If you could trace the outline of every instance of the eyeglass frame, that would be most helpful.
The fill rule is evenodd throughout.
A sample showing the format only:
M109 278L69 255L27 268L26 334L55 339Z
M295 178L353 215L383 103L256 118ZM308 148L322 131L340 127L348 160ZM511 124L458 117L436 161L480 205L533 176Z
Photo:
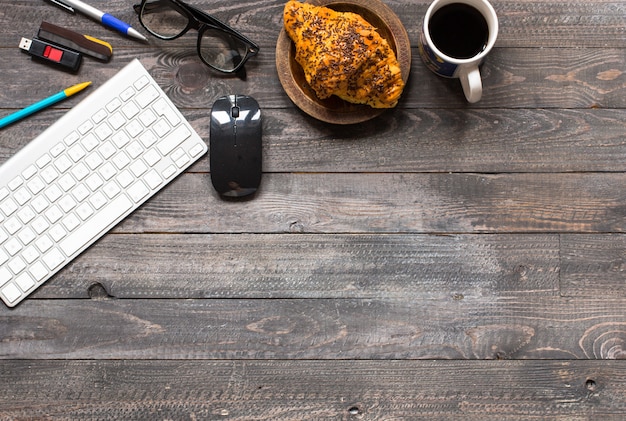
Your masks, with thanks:
M216 70L225 73L235 73L242 69L248 59L256 55L259 50L259 46L239 32L206 13L180 0L166 0L175 5L180 11L184 12L188 20L186 27L178 34L172 37L168 37L157 34L148 28L142 21L142 12L147 3L156 0L142 0L140 4L135 4L133 7L138 16L139 22L149 33L158 38L164 40L173 40L183 36L191 29L195 29L198 31L197 44L197 53L203 63ZM211 64L205 60L201 53L201 40L204 33L207 29L214 29L222 31L242 41L246 46L246 54L238 64L231 70L222 69Z

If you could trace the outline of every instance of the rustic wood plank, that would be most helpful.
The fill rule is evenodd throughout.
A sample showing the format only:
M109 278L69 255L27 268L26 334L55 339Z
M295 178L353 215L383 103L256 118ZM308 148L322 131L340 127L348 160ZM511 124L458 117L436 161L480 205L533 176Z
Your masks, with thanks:
M622 187L626 182L626 173L544 174L343 174L323 174L264 174L260 190L253 200L242 202L221 200L211 185L209 174L186 174L175 180L115 229L119 233L161 232L198 233L459 233L510 233L623 232L626 228L625 207L626 193Z
M577 49L555 48L531 49L523 48L495 49L483 66L484 95L480 102L470 105L466 103L458 81L439 77L427 70L414 47L410 78L397 108L450 108L463 110L485 108L626 108L626 49ZM6 87L0 92L0 108L20 108L30 104L34 98L43 98L85 78L86 74L96 87L112 76L126 63L138 57L179 108L209 108L218 97L234 92L241 92L254 96L264 109L288 108L293 105L283 90L277 77L273 50L254 58L246 66L248 78L244 81L232 76L218 75L200 62L194 51L171 47L163 50L149 49L138 52L132 49L118 51L110 63L105 65L93 60L85 60L78 77L33 61L17 49L7 49L0 67ZM74 98L57 106L65 108L79 100ZM16 67L15 62L34 70L25 74L21 65ZM550 64L545 63L545 56L550 57ZM54 77L54 89L49 85Z
M413 295L418 291L421 298L436 299L492 296L557 295L559 286L559 241L556 235L456 235L444 236L410 235L127 235L108 235L36 292L32 298L85 298L104 289L108 295L118 298L330 298L400 298Z
M623 235L615 234L603 234L601 235L563 235L561 241L562 252L561 283L561 294L565 296L595 297L626 296L626 280L624 276L626 253L626 239Z
M538 361L275 361L161 361L156 372L151 361L25 361L2 362L4 380L0 389L0 412L9 419L53 418L84 419L104 418L113 419L202 419L257 420L382 419L477 420L562 419L577 420L597 418L619 420L626 409L624 386L626 379L626 365L624 361L605 362L593 361L550 362Z
M626 110L536 110L532 109L514 110L488 109L467 110L427 109L396 110L371 121L355 126L348 131L314 121L295 110L263 109L264 172L484 172L493 173L516 172L551 172L626 171L626 151L623 146L626 129ZM66 111L47 110L0 132L0 162L5 161ZM205 141L209 143L209 119L207 110L181 110ZM209 171L209 160L204 157L190 171Z
M188 300L158 299L109 299L101 296L90 300L29 300L13 310L2 308L0 354L3 359L301 359L364 359L621 359L625 358L626 327L625 298L608 297L580 299L530 295L513 297L476 296L472 297L451 296L445 299L429 299L416 290L401 299L212 299Z
M626 40L624 29L626 13L622 2L613 0L594 1L592 8L588 2L571 2L566 5L555 1L537 1L516 0L493 2L501 25L497 46L506 47L574 47L623 47ZM267 0L259 1L243 0L236 3L214 2L207 0L195 0L193 4L251 37L266 51L275 46L278 31L282 25L282 11L285 0ZM91 21L85 16L72 16L55 7L38 3L34 8L32 0L10 1L10 6L0 17L0 24L4 27L11 25L13 31L29 36L34 35L41 20L63 25L76 31L87 33L111 43L115 48L144 47L132 39L124 37ZM423 18L430 1L416 1L384 0L401 19L409 34L412 45L416 45ZM129 1L115 0L106 2L106 11L128 22L144 33ZM15 46L16 41L7 30L0 33L0 46Z

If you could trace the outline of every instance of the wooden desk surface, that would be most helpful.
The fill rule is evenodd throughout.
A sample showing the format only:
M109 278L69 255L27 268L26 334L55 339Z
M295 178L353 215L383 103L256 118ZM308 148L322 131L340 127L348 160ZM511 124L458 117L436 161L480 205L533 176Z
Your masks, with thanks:
M483 68L484 98L472 106L464 101L458 81L443 80L428 71L418 57L417 38L428 1L386 0L408 29L414 57L409 82L398 107L369 122L347 128L318 122L296 109L277 80L274 47L281 24L283 1L192 1L258 42L262 52L247 65L247 81L215 74L199 62L192 44L142 44L121 36L80 15L71 15L40 0L0 1L0 112L4 115L80 81L91 80L97 87L134 58L139 59L207 142L210 105L220 96L238 92L256 97L263 110L264 173L261 192L251 201L221 201L211 187L207 155L15 309L0 306L0 419L222 419L226 420L293 419L563 419L620 418L626 411L626 5L622 0L570 1L493 0L501 24L499 40ZM33 62L16 47L22 36L33 37L43 19L106 40L114 46L114 59L107 65L87 58L76 76ZM82 94L0 131L0 163L12 155L81 99ZM128 0L90 2L142 30Z

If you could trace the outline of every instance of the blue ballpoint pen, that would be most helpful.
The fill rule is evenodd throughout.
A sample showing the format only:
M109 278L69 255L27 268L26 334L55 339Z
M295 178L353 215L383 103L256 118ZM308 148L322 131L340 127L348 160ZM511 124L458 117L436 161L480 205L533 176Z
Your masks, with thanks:
M148 40L141 34L130 26L129 24L122 21L107 13L105 13L79 0L47 0L73 13L75 9L91 18L100 22L105 26L116 30L124 34L146 42Z
M85 82L70 87L36 103L0 119L0 129L14 122L32 114L38 111L54 104L82 90L92 83L90 82Z

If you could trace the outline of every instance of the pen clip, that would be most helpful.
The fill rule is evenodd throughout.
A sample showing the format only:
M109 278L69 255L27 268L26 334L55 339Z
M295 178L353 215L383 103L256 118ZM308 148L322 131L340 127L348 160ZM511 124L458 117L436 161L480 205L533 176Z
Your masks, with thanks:
M73 8L60 0L46 0L49 2L65 10L70 13L74 14L75 12L74 8Z

